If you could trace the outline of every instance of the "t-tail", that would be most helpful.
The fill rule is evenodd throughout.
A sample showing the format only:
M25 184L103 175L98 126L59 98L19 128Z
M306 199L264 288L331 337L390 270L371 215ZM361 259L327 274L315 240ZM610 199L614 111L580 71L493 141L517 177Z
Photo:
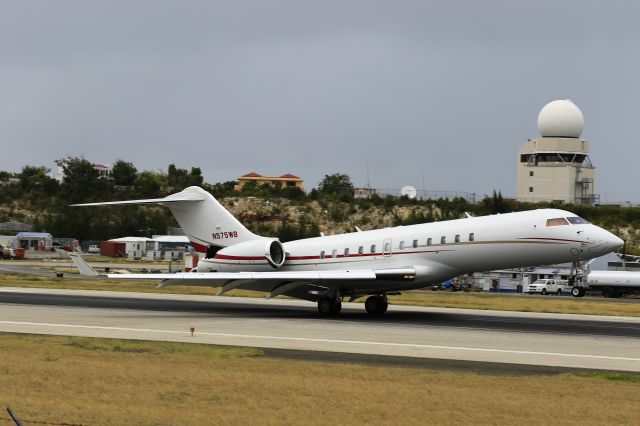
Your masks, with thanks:
M169 208L184 232L190 240L193 246L198 252L207 253L220 248L248 241L263 238L254 234L246 228L221 205L211 194L199 187L193 186L164 198L79 204L73 206L133 205L131 204L158 204Z

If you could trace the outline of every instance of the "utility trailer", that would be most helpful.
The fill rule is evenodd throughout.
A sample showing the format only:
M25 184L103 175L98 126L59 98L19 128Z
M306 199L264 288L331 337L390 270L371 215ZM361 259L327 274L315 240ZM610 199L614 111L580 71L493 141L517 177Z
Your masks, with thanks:
M571 292L574 297L581 297L585 295L586 291L601 291L604 297L609 298L617 298L628 293L640 292L640 272L620 271L592 271L584 278L582 284L573 286Z

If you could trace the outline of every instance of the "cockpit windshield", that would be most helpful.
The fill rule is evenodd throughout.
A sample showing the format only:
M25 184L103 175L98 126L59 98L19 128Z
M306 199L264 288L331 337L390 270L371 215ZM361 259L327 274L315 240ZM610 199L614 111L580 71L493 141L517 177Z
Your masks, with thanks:
M572 224L589 224L589 222L584 219L580 217L574 216L576 217L568 217L567 220Z
M577 216L572 217L562 218L557 218L547 219L546 224L547 227L554 226L568 225L570 224L574 225L581 224L589 224L589 222L584 219Z
M553 218L551 219L547 219L546 224L547 227L553 226L568 225L569 225L569 222L564 218Z

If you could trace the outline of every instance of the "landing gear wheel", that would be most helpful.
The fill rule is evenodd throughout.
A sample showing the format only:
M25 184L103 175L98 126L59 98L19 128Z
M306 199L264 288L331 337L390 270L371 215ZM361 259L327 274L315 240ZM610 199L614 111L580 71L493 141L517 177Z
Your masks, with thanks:
M388 306L388 302L385 296L369 296L365 302L365 308L368 313L374 315L379 315L384 314L387 310Z
M318 311L323 315L334 315L338 314L341 310L341 302L331 297L326 296L318 300Z

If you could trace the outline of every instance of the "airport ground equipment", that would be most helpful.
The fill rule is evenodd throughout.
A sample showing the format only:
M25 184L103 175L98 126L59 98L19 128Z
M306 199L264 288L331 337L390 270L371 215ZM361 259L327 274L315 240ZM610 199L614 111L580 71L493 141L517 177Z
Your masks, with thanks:
M571 292L574 297L581 297L585 295L586 291L600 291L605 298L618 298L625 294L629 293L640 292L640 272L624 271L592 271L586 276L584 284L581 286L577 285L573 287Z

